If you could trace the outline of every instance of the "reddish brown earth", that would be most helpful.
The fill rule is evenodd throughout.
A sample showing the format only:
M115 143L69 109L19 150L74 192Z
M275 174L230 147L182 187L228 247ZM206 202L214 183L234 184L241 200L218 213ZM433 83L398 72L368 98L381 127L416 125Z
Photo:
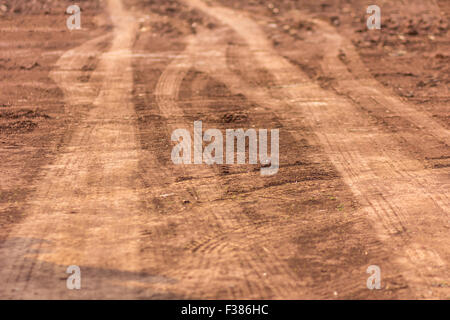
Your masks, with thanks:
M447 1L382 1L382 30L366 30L366 1L268 1L136 0L78 1L82 11L82 30L68 31L65 10L72 1L1 1L0 101L1 179L0 200L0 297L4 299L30 298L253 299L449 299L449 139L449 27L450 7ZM193 121L203 120L203 129L280 129L280 170L273 176L260 176L260 165L173 165L171 132L182 127L192 131ZM79 265L82 273L82 290L66 289L67 266ZM381 269L381 290L367 290L367 266L378 265Z
M82 109L70 109L64 103L63 93L59 86L48 76L59 57L67 50L81 44L102 31L96 20L100 19L101 13L98 3L86 1L83 27L90 32L70 32L65 25L65 9L73 2L69 1L42 1L2 1L0 9L0 31L1 35L0 68L1 85L0 116L0 132L2 164L1 169L1 192L0 239L4 239L13 224L24 217L23 205L30 192L34 190L33 182L42 173L41 168L51 163L79 120ZM83 72L83 77L88 80L90 72L95 66L96 59L90 59Z

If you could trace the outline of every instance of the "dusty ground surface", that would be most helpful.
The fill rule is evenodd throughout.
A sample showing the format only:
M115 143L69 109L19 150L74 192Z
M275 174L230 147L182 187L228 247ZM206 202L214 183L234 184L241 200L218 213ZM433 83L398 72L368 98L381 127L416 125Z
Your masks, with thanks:
M65 10L72 1L0 1L0 82L0 154L1 158L0 223L0 298L129 298L152 299L170 298L265 299L450 299L449 278L449 83L449 5L447 1L381 1L382 30L366 30L366 1L207 1L105 0L77 2L82 9L82 30L68 31ZM280 170L273 176L260 176L260 165L174 165L170 157L172 149L171 132L182 127L192 131L193 121L203 120L203 129L280 129ZM66 289L67 266L79 265L82 273L82 290ZM381 290L368 290L366 268L373 264L381 267Z

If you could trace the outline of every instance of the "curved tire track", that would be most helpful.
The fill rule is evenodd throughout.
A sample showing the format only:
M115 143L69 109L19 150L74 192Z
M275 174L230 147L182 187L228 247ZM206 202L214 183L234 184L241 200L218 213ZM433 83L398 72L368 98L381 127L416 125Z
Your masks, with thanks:
M201 297L215 298L222 288L228 288L226 296L232 298L289 298L306 296L295 274L283 259L274 250L263 257L257 252L264 252L263 245L271 238L272 228L266 224L257 224L244 218L242 210L238 205L223 199L225 191L217 172L209 165L184 165L173 168L178 175L195 177L199 176L204 179L188 180L175 186L174 193L180 193L180 188L196 196L194 202L196 206L188 212L183 212L183 228L196 233L195 240L191 247L192 254L183 261L183 268L175 268L167 266L168 270L165 274L179 281L172 290L191 299L192 292ZM170 131L181 128L191 128L192 124L182 118L183 112L178 101L182 82L190 70L206 62L209 58L203 54L201 43L202 35L187 38L187 48L170 63L161 75L155 90L155 96L162 116L169 119L167 125ZM218 200L222 202L213 209L207 203ZM208 292L202 291L208 287ZM277 238L282 241L278 233ZM171 192L165 188L165 192ZM284 232L285 236L290 232Z
M256 23L243 14L227 8L207 5L199 0L191 0L188 4L216 18L233 30L247 43L248 47L242 54L240 60L252 59L268 70L276 80L277 86L266 91L246 85L219 62L207 63L202 66L210 73L216 75L235 91L241 92L250 98L259 102L263 101L287 122L296 116L296 110L300 110L306 117L333 162L364 207L361 215L368 215L378 227L379 235L386 245L394 250L396 260L403 268L404 274L417 294L422 294L426 297L433 297L437 294L429 290L434 284L445 282L448 277L448 267L449 253L446 245L448 222L448 185L442 177L423 167L421 163L402 154L391 137L374 126L356 107L351 101L324 90L314 83L296 67L275 53L271 45ZM447 141L448 133L438 126L434 127L430 119L420 117L418 112L410 109L408 116L442 141ZM211 36L202 38L203 51L217 50L217 41ZM444 289L438 295L445 296ZM226 57L221 57L221 61L226 61ZM274 103L274 98L278 99L278 104Z
M108 35L93 40L63 55L57 64L60 70L52 72L52 76L63 89L67 103L73 108L94 101L93 107L75 130L68 144L54 163L45 169L45 176L38 184L36 193L29 201L26 219L14 228L0 249L0 278L2 282L0 296L11 298L100 298L137 296L136 289L127 285L127 281L138 279L142 281L148 278L157 281L165 279L137 274L140 270L139 252L140 248L139 230L143 219L139 204L139 184L137 176L138 149L135 136L135 117L131 97L132 85L131 52L136 26L133 18L126 13L120 0L108 0L108 7L114 23L113 40L110 50L100 56L98 65L88 85L80 83L77 77L86 60L87 52L97 52L96 45L105 39ZM82 278L82 290L71 291L66 289L66 268L70 265L81 266Z

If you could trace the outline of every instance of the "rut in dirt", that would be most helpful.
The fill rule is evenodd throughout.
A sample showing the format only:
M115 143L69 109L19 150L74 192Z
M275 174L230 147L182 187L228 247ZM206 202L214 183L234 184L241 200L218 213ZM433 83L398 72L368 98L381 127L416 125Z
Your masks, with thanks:
M15 227L1 247L0 277L2 281L0 295L5 298L53 298L88 297L92 298L125 297L131 292L127 290L126 282L137 278L158 281L165 281L140 273L139 258L139 231L141 212L139 205L138 155L139 149L136 141L134 108L131 102L132 81L131 48L136 32L135 18L126 13L120 0L108 0L108 8L114 23L113 39L110 49L103 53L98 52L97 45L111 34L93 40L64 54L57 63L58 69L53 72L53 79L63 87L67 104L93 103L90 111L73 134L71 140L54 163L45 169L45 173L27 207L26 219ZM82 268L85 289L76 295L66 288L64 273L68 265L78 265ZM96 53L100 55L98 65L88 84L79 82L77 76L89 56Z
M449 190L442 170L431 170L401 151L396 140L371 122L354 100L374 101L369 105L390 104L397 113L406 108L405 118L417 125L428 136L444 144L448 143L448 131L409 105L402 105L391 93L383 91L377 83L354 78L334 56L344 42L328 26L317 21L325 38L339 40L328 44L324 70L338 79L337 93L325 90L277 52L259 26L248 14L198 0L185 1L187 7L196 9L197 14L212 17L220 25L213 30L199 27L196 33L183 39L185 48L173 56L163 52L167 64L158 75L155 87L136 87L132 76L148 71L146 51L140 56L133 51L139 34L139 13L128 13L121 0L108 0L108 10L114 25L113 31L65 53L60 59L51 75L64 91L66 104L74 108L89 105L90 109L54 163L46 168L35 193L28 201L25 220L16 225L0 248L0 296L7 298L217 298L264 299L333 298L358 295L367 297L364 250L375 252L374 256L384 260L385 252L392 253L392 268L408 281L408 295L428 298L445 297L445 288L431 293L428 289L448 279L449 252L446 246L449 202ZM313 212L314 218L307 221L304 215L291 215L289 206L295 206L303 190L296 184L321 179L329 189L334 172L301 172L306 164L288 157L278 177L265 180L248 167L238 169L227 166L174 166L169 161L171 131L189 127L203 116L208 125L220 123L223 129L233 121L248 127L256 117L264 128L276 127L286 131L283 143L291 148L304 145L304 133L294 122L306 121L311 134L326 156L339 173L362 207L350 216L328 216L328 212ZM164 132L150 137L164 141L153 150L142 150L134 101L142 95L146 106L151 104ZM70 265L81 266L83 289L78 292L67 291L65 270ZM80 81L80 70L92 56L98 59L98 64L88 83ZM237 96L242 106L224 108L228 113L218 120L215 107L210 102L234 103ZM359 64L357 55L347 43L347 54ZM216 89L224 95L216 98L210 89ZM151 160L144 173L142 159ZM111 40L111 46L105 51L101 44ZM160 22L165 18L151 16Z
M257 101L264 100L286 124L297 109L302 110L325 149L327 154L364 207L360 214L370 217L377 228L380 239L396 253L396 263L404 269L404 274L415 291L430 297L426 288L448 280L448 264L449 253L446 245L449 208L449 191L444 174L426 168L418 161L400 152L394 139L369 122L366 115L356 108L352 101L322 89L295 66L277 54L257 24L244 13L237 13L233 10L215 5L208 5L200 0L194 0L187 3L224 23L242 39L245 45L241 46L237 60L242 62L239 69L243 74L246 67L255 65L255 60L276 78L276 85L268 90L246 84L234 74L225 68L226 42L222 41L222 63L207 61L200 65L205 71L215 75L236 92L240 92L248 97ZM418 112L413 108L407 105L405 117L417 124L426 132L446 144L449 136L448 132L433 120ZM203 51L212 51L217 52L220 42L215 35L210 34L203 38ZM360 88L356 93L367 91L367 83L358 84L355 80L349 84ZM385 94L384 103L392 102L394 104L399 101ZM379 100L383 97L376 90L370 91L375 98ZM338 65L336 61L328 60L330 69ZM251 66L247 73L252 73Z

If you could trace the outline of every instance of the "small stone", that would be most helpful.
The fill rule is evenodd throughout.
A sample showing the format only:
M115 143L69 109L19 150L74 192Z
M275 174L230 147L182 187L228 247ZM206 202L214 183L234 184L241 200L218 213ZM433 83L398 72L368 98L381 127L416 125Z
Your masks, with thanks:
M340 25L340 20L338 16L333 16L332 18L331 16L331 21L333 25L338 26Z

